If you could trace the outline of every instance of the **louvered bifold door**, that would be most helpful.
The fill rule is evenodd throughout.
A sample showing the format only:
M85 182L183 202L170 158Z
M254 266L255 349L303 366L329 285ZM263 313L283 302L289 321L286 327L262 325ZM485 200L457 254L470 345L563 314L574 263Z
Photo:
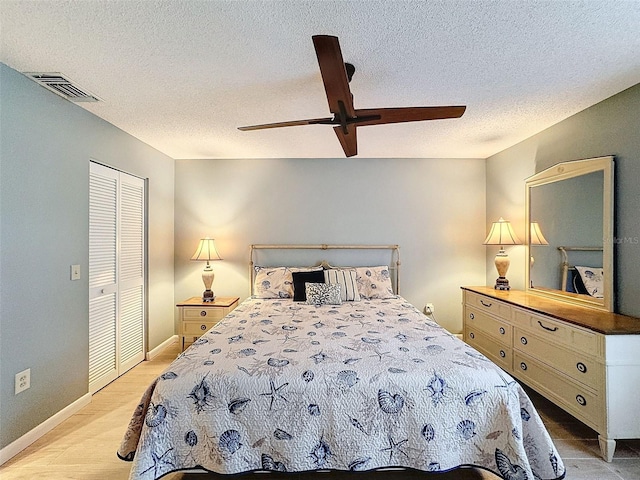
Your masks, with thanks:
M89 241L89 390L91 394L118 377L117 346L117 221L118 172L91 162L90 175Z
M119 289L119 367L120 375L144 359L144 213L145 209L144 200L144 180L125 174L121 174L120 191L120 228L119 275L118 279Z

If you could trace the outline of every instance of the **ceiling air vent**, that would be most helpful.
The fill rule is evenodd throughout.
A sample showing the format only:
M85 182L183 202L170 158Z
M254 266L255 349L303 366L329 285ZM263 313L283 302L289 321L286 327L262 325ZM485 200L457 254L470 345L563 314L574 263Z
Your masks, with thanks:
M102 100L81 87L66 77L59 73L49 73L25 72L26 75L46 88L56 93L73 102L97 102Z

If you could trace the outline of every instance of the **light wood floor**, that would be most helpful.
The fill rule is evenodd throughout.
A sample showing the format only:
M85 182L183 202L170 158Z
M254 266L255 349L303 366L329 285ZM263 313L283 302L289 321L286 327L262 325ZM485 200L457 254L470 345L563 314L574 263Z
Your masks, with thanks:
M146 387L178 355L178 346L175 344L153 360L142 363L94 395L91 404L64 422L0 467L0 479L5 480L30 480L34 479L61 480L124 480L128 478L130 464L118 459L115 452L126 429L129 419ZM596 480L640 480L640 440L619 442L613 462L609 464L600 459L595 432L577 421L534 392L529 393L546 425L567 467L567 479ZM493 480L498 478L485 472L466 470L437 475L432 477L440 480ZM168 480L200 480L229 478L225 476L176 473L163 477ZM422 473L403 472L398 474L387 473L373 477L388 480L433 478ZM284 477L290 479L336 480L346 476L336 474L295 474ZM369 473L358 476L346 475L347 480L372 478ZM262 479L260 475L239 476L239 478ZM275 480L277 475L269 475L269 479Z

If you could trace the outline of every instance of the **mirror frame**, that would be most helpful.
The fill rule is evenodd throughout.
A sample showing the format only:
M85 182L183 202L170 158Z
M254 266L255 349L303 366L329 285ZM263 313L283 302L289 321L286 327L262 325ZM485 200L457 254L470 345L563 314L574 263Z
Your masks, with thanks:
M525 270L525 287L527 292L542 296L553 298L567 303L576 304L610 312L614 311L615 294L614 289L614 177L614 156L604 156L595 158L558 163L526 179L525 184L525 257L526 261ZM531 203L531 189L543 185L599 171L603 171L604 175L603 196L603 268L605 273L604 278L604 296L602 300L586 298L586 296L558 290L541 290L531 287L530 267L531 249L530 243Z

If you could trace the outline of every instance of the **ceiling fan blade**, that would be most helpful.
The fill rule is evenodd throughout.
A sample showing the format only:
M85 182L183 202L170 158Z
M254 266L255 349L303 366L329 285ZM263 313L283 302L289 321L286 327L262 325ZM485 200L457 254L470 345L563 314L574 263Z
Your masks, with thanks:
M368 109L358 109L354 112L356 117L368 117L361 121L355 120L358 126L385 124L442 119L457 118L461 117L465 111L466 106L439 106L437 107L408 107L390 108Z
M280 122L256 125L239 127L237 128L242 131L247 131L265 129L284 127L295 126L318 124L330 124L330 125L335 123L333 117L328 117L322 118L300 120Z
M325 35L317 35L312 37L326 93L330 111L337 115L341 114L340 102L342 102L344 111L349 118L355 115L353 104L353 97L350 91L346 69L337 37Z
M346 126L346 134L342 126L338 126L334 127L334 131L339 140L344 152L347 158L349 157L357 155L357 147L356 124L351 124Z

